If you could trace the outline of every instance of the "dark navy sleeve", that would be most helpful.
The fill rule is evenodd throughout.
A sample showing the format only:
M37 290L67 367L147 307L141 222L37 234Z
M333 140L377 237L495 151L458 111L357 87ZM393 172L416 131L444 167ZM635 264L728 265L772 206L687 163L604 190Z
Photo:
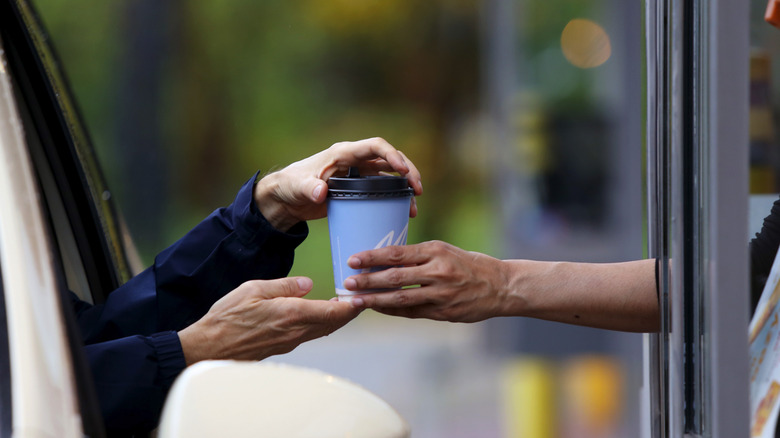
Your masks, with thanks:
M172 331L154 334L150 336L132 336L85 346L85 353L94 377L94 386L98 395L105 425L110 436L150 431L156 427L166 395L174 379L186 367L177 333Z
M147 426L157 423L164 398L173 380L184 368L184 358L176 332L196 321L205 314L214 302L244 282L253 279L272 279L286 276L292 267L294 250L306 237L308 229L305 223L299 223L286 233L274 229L260 213L253 200L254 177L240 189L235 200L230 206L216 210L181 239L159 254L153 265L110 294L104 305L90 306L71 296L86 347L88 361L95 377L96 387L108 429L148 430Z
M750 254L751 286L751 314L754 312L768 277L780 244L780 198L774 202L769 215L764 220L761 230L750 242L749 250Z

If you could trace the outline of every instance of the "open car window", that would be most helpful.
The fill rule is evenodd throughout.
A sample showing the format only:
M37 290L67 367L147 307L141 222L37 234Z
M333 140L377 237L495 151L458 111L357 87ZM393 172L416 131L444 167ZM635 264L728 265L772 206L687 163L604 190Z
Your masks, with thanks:
M61 250L79 254L82 269L65 262L65 268L69 273L69 285L83 290L88 283L91 300L99 304L112 291L132 276L120 226L110 193L105 184L90 143L56 56L47 36L30 4L23 0L3 0L0 4L0 33L7 46L8 68L14 80L18 100L26 105L25 132L38 147L33 157L47 200L50 204ZM69 229L65 234L72 235L71 241L61 233Z
M43 333L28 333L24 327L15 331L6 329L5 308L0 308L0 380L0 433L5 437L13 431L11 420L14 400L11 363L16 363L8 347L9 340L19 342L22 335L41 340L42 344L65 333L70 354L64 355L72 365L73 374L64 380L74 379L83 430L90 436L102 436L102 421L82 349L82 341L71 310L69 291L74 291L84 302L101 303L111 291L129 279L132 274L109 192L106 188L67 86L46 36L29 4L21 0L0 0L0 52L4 61L0 66L10 79L12 92L3 94L6 106L16 109L24 136L24 146L32 162L37 196L25 194L25 202L40 203L45 226L34 233L46 240L53 256L46 270L51 270L56 284L56 294L49 297L61 302L63 326ZM6 291L31 297L48 292L21 288Z
M94 304L93 295L84 265L82 255L63 199L39 136L29 110L24 100L17 95L18 108L23 125L27 128L25 134L29 152L34 162L40 188L56 243L58 255L61 262L68 289L73 292L83 301ZM14 92L19 92L17 87Z
M41 140L41 135L32 115L33 103L22 99L20 87L14 87L15 102L24 130L26 145L34 166L37 192L41 195L41 207L45 222L45 233L48 237L54 253L52 269L56 279L58 296L56 297L61 304L64 326L60 328L65 332L73 368L73 374L83 429L88 436L95 437L103 436L102 420L89 369L82 350L83 344L82 338L76 323L76 315L72 311L71 292L75 293L80 299L93 304L93 296L85 266L85 260L79 249L78 238L70 221L65 204L66 200L60 194L64 191L57 186L53 170ZM3 382L11 382L10 357L6 354L8 372L3 376L3 363L0 363L0 376ZM5 385L8 392L8 409L12 407L10 391L11 385ZM0 343L0 356L3 347ZM0 323L0 331L4 327ZM6 335L6 351L8 338Z

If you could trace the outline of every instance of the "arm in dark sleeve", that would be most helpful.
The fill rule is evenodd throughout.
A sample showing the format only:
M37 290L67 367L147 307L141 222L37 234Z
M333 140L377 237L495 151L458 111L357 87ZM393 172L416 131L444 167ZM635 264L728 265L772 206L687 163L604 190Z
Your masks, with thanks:
M255 204L253 196L254 176L240 190L234 202L229 206L215 211L178 241L157 255L154 265L111 293L104 304L82 311L78 319L87 344L137 334L148 336L161 331L182 329L202 317L214 302L244 282L253 279L268 279L284 277L292 267L294 250L306 237L308 229L305 223L299 223L286 233L274 229L260 213Z
M104 304L95 307L83 302L71 293L71 299L86 346L86 355L94 377L96 388L108 429L149 430L158 422L164 399L174 379L185 367L183 352L176 332L200 318L215 301L247 280L276 278L286 276L292 266L294 249L303 241L308 231L305 223L298 224L287 233L278 232L262 217L253 200L254 177L243 186L232 204L213 213L181 239L158 255L153 265L110 294Z
M163 332L148 337L140 336L132 336L85 346L85 353L94 377L94 385L99 401L105 424L110 434L137 432L147 432L156 428L166 395L174 379L186 367L178 336L175 332Z
M109 436L121 436L148 432L156 427L168 392L174 380L187 367L177 331L154 333L150 336L134 335L85 345L85 356L92 375L94 388L98 399L103 419ZM72 291L69 296L77 317L90 309L91 305L81 300Z
M780 244L780 198L774 202L771 210L770 215L765 218L760 232L750 242L749 248L750 254L751 286L751 314L754 312L765 284L768 277Z

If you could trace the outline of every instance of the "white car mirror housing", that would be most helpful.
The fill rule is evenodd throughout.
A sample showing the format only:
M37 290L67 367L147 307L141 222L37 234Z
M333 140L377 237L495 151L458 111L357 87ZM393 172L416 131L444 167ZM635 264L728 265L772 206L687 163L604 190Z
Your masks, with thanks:
M406 438L410 436L409 426L397 411L377 395L350 381L316 370L283 364L263 362L204 361L187 368L175 381L166 401L158 431L158 438L223 437L275 437L298 438L352 437L375 438Z

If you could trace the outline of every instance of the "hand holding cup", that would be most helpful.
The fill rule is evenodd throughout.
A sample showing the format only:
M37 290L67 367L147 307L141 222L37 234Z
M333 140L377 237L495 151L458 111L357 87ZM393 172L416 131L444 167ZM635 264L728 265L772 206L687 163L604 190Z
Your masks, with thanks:
M506 265L502 261L480 253L467 251L445 242L430 241L408 246L393 246L354 254L348 261L352 268L366 272L350 276L345 281L345 287L355 293L368 289L384 288L388 292L377 294L359 294L351 301L354 306L360 308L370 308L386 314L411 318L424 318L457 322L474 322L505 314L512 310L506 303L512 289ZM369 272L371 267L389 265L394 267L378 272Z
M352 142L341 142L333 145L327 149L266 176L257 183L254 193L255 201L261 212L272 225L283 232L297 223L303 221L318 219L326 216L327 180L333 176L346 175L349 167L357 167L362 175L378 175L383 172L396 172L405 177L416 195L422 194L422 186L419 172L412 162L400 151L384 140L378 137ZM417 214L416 205L413 200L409 209L409 216L413 217Z

